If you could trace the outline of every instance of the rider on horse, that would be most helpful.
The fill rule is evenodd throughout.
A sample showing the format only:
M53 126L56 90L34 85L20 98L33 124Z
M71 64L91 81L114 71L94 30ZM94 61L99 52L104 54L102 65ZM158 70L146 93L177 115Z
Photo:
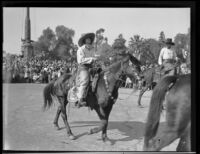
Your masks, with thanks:
M175 63L178 59L175 51L171 49L172 45L176 45L172 42L172 39L168 38L165 43L166 45L166 47L162 48L160 52L160 54L158 60L158 64L162 66L164 70L164 74L166 75L166 74L170 75L174 75L176 74Z
M86 106L86 102L85 100L87 93L87 87L89 83L90 79L89 69L92 68L92 63L97 59L95 56L95 49L92 44L93 44L95 38L95 34L93 33L86 33L88 34L83 34L81 38L79 39L78 43L80 47L77 52L78 71L77 78L78 83L77 86L78 107L85 106Z

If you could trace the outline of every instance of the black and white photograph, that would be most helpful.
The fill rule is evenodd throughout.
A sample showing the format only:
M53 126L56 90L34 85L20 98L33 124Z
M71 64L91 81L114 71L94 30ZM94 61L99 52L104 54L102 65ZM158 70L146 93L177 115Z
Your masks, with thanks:
M3 95L3 150L22 151L76 151L80 153L84 151L93 151L93 154L104 153L128 154L132 152L150 151L173 152L177 151L192 152L191 147L192 138L191 131L191 56L192 52L191 27L191 7L185 7L105 7L33 7L3 7L3 54L2 63Z

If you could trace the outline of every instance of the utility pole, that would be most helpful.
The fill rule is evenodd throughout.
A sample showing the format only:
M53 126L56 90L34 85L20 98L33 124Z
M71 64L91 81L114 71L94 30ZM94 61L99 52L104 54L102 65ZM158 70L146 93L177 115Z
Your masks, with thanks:
M22 43L22 53L24 57L26 60L30 60L34 55L32 42L34 42L31 39L31 29L30 14L30 10L27 6L26 11L25 26L25 34L24 39L21 39Z

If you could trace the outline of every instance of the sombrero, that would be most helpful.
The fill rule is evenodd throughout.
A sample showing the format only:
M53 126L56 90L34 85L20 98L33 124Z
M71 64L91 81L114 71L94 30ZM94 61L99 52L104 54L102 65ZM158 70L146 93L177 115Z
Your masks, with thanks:
M83 34L80 39L79 38L78 44L80 47L85 44L85 40L86 38L90 38L91 39L91 43L93 43L95 36L95 34L93 33L85 33L87 34Z
M163 42L166 44L175 45L175 43L171 41L173 40L171 38L167 38L166 41Z

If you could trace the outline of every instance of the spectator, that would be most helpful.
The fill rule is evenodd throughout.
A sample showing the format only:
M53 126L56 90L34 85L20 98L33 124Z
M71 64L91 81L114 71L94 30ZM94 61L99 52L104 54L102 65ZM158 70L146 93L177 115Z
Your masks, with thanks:
M126 79L126 80L125 88L129 87L127 88L132 88L132 82L128 76Z

